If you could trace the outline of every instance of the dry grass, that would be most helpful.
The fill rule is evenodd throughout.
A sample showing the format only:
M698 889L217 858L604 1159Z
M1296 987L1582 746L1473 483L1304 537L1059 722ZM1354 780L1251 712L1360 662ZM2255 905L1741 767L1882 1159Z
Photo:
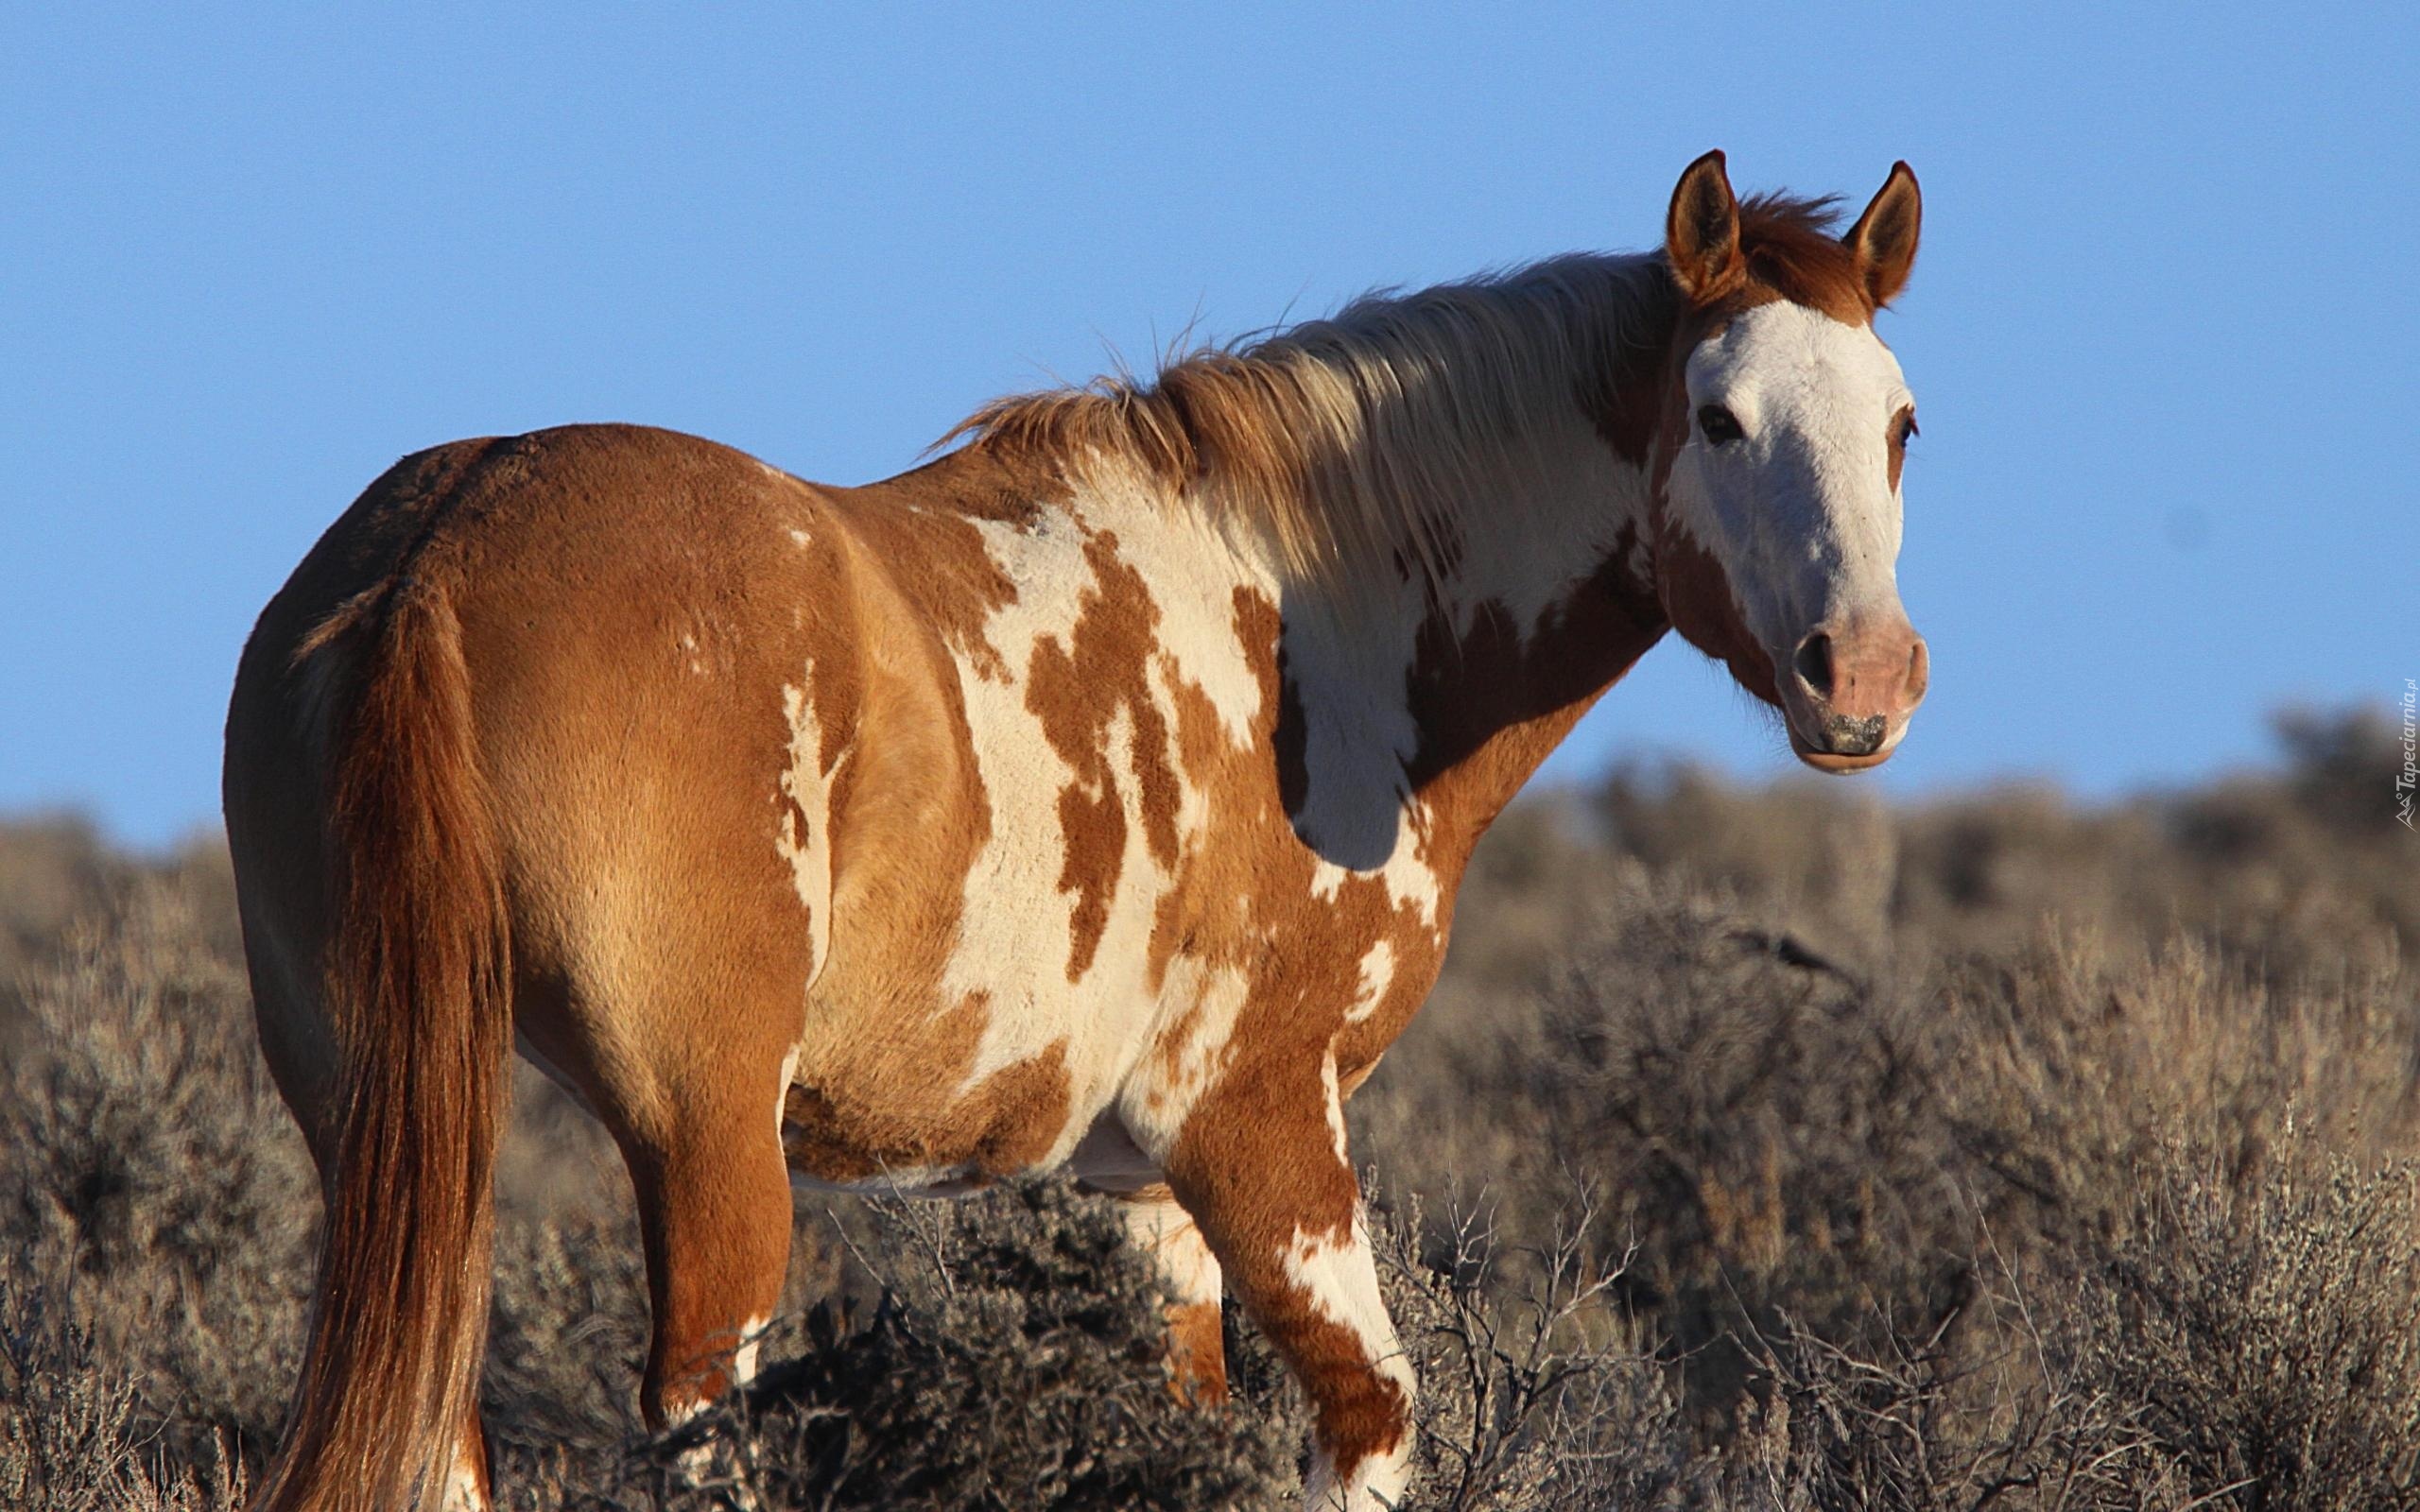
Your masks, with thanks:
M2420 1505L2420 1243L2410 1167L2420 1109L2420 997L2403 954L2420 921L2412 841L2390 817L2391 745L2374 721L2290 721L2282 770L2101 810L2021 791L1889 810L1843 784L1733 790L1685 773L1621 775L1586 799L1517 808L1481 853L1445 985L1353 1110L1357 1149L1374 1164L1384 1284L1422 1375L1420 1507L1445 1509L2321 1509ZM527 1077L505 1172L497 1310L484 1392L510 1506L708 1508L746 1489L761 1508L1280 1507L1296 1496L1300 1402L1250 1327L1230 1323L1236 1407L1203 1416L1174 1402L1158 1364L1152 1284L1098 1205L1046 1183L949 1207L803 1209L791 1296L762 1385L678 1441L649 1442L631 1406L647 1325L637 1246L610 1146L542 1082ZM164 863L112 855L73 823L0 827L0 1505L203 1510L234 1505L271 1438L294 1366L316 1216L307 1161L259 1066L233 944L223 859L201 845Z

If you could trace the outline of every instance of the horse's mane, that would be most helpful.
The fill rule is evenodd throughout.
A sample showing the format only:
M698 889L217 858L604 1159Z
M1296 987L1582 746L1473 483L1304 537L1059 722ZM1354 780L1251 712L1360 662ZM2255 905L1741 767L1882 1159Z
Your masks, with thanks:
M1148 381L1121 371L1078 386L1004 398L982 407L937 443L969 438L1042 454L1066 469L1139 468L1165 490L1242 517L1271 540L1290 575L1347 587L1356 563L1391 576L1402 564L1442 578L1475 505L1516 509L1545 476L1548 459L1518 451L1543 413L1606 414L1624 376L1661 359L1678 298L1660 255L1578 253L1414 292L1378 291L1356 300L1331 317L1171 357ZM1741 202L1742 248L1754 274L1787 294L1859 286L1854 258L1831 232L1834 201L1767 196Z

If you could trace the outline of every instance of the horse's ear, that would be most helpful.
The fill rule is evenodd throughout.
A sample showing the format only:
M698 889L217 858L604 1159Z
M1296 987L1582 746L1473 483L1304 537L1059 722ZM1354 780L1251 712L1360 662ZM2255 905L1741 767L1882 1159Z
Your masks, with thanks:
M1916 178L1904 161L1895 163L1884 185L1842 239L1857 259L1875 304L1886 305L1905 288L1916 254L1921 223L1921 194Z
M1724 293L1743 275L1737 203L1727 177L1724 155L1720 149L1707 152L1686 168L1676 185L1668 214L1666 250L1668 265L1683 292L1694 302L1707 302Z

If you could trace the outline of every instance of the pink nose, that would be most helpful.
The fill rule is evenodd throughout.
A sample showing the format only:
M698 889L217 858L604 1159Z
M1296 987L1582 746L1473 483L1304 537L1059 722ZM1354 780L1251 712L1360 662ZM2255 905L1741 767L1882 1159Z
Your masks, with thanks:
M1892 727L1910 715L1925 696L1929 670L1927 644L1903 615L1849 621L1811 632L1801 641L1791 659L1792 671L1825 736L1824 748L1841 755L1865 755L1880 748Z

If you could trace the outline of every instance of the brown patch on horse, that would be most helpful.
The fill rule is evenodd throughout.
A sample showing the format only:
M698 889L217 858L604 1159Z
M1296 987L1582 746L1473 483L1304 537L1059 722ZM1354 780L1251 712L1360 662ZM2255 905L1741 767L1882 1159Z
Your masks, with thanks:
M1701 651L1724 662L1735 679L1757 698L1778 707L1779 697L1771 659L1747 626L1728 576L1716 556L1678 527L1664 531L1657 565L1662 599L1676 628Z
M1878 305L1857 254L1840 239L1837 230L1841 208L1835 197L1800 197L1775 193L1750 197L1739 203L1739 237L1751 304L1777 298L1812 308L1848 324L1870 324Z
M1223 1350L1222 1308L1218 1301L1169 1304L1164 1311L1168 1332L1168 1365L1171 1374L1170 1388L1180 1401L1201 1408L1224 1405L1230 1398Z
M925 1065L918 1053L935 1043L962 1045L971 1056L990 1010L988 1001L976 994L926 1030L927 1039L903 1055L873 1051L851 1074L826 1081L795 1080L785 1096L782 1123L785 1154L791 1167L817 1179L840 1185L918 1171L963 1172L992 1179L1029 1169L1046 1156L1068 1121L1070 1101L1065 1040L1055 1041L1035 1057L997 1070L960 1094L966 1063Z
M1448 609L1434 610L1419 630L1405 699L1421 731L1420 745L1406 768L1411 786L1472 840L1495 816L1498 807L1603 692L1658 640L1668 625L1651 587L1634 579L1629 565L1637 533L1626 524L1592 576L1574 585L1526 632L1497 602L1480 605L1465 629Z
M1028 676L1027 707L1040 719L1046 738L1074 774L1058 799L1065 852L1059 886L1077 897L1066 971L1070 983L1080 981L1093 963L1123 867L1127 822L1109 730L1121 713L1130 720L1134 793L1150 854L1163 866L1173 865L1177 852L1175 820L1180 796L1167 755L1169 730L1148 684L1161 615L1139 574L1118 555L1116 536L1105 531L1088 539L1084 551L1096 583L1083 593L1069 645L1048 636L1035 645Z

